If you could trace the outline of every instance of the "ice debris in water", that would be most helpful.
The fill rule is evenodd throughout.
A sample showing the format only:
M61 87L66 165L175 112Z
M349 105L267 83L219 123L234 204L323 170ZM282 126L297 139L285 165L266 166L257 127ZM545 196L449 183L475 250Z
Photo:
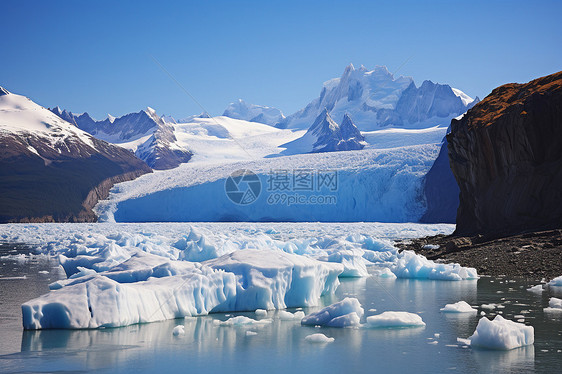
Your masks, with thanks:
M255 312L254 312L257 317L263 317L267 316L268 313L267 310L261 309L256 309Z
M302 325L326 326L335 327L342 327L360 325L360 320L364 313L364 311L359 302L356 298L346 298L341 301L326 307L317 312L309 314L300 321Z
M414 327L421 327L426 325L425 323L419 315L412 313L400 311L387 311L377 315L367 317L367 327L378 328L391 328Z
M469 339L471 346L476 346L484 348L502 350L509 350L523 346L534 344L534 328L526 325L508 320L498 314L492 321L487 318L481 318L474 333Z
M317 334L312 334L305 337L305 341L312 343L330 343L334 341L335 341L335 339L331 337L327 337L327 336L321 333L315 333Z
M442 312L453 313L477 313L477 310L475 309L465 301L461 301L452 304L448 304L444 307L440 309Z
M423 256L419 255L412 251L402 251L398 256L397 260L393 265L391 269L396 276L400 278L414 278L425 279L448 280L455 280L478 279L477 271L473 268L463 267L458 264L447 264L437 263L428 259Z
M232 317L225 321L221 321L215 320L214 324L225 326L240 326L259 325L263 325L268 324L272 322L270 319L267 319L255 320L245 316L235 316L237 317Z
M172 334L175 336L184 335L185 333L185 329L183 325L176 325L172 331Z
M527 291L535 293L542 293L544 290L542 285L540 284L527 289Z
M549 301L549 307L545 308L544 307L544 311L548 313L549 312L562 313L562 299L554 297L551 297Z

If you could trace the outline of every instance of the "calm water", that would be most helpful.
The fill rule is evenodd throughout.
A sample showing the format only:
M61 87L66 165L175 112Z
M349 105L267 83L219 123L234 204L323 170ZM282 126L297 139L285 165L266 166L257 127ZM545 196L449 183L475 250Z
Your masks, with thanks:
M562 315L546 315L542 310L548 303L548 296L529 293L524 290L537 280L490 278L461 282L406 280L389 280L375 277L343 280L335 296L324 300L326 304L351 296L359 298L368 316L389 310L402 310L419 313L427 324L426 328L404 329L344 329L303 327L297 322L275 319L277 313L269 312L274 319L272 324L259 327L235 327L215 326L213 319L227 320L230 315L222 314L113 329L81 330L22 331L20 304L48 291L48 283L65 276L55 259L40 258L24 261L2 258L0 264L0 373L36 372L113 372L136 373L171 372L200 373L230 372L257 373L318 372L341 373L406 372L413 371L427 373L456 372L462 373L497 372L541 372L548 373L559 372L562 361ZM479 350L459 347L456 339L469 337L475 329L479 316L456 315L440 313L438 308L463 299L473 305L500 303L506 307L498 310L507 318L513 320L515 315L524 315L526 323L535 327L535 345L504 352ZM303 339L316 331L335 338L335 342L328 344L310 344ZM1 245L0 256L30 251L19 246ZM185 326L186 335L174 337L171 330L180 323ZM254 331L257 335L247 335L246 331ZM25 275L27 279L16 279Z

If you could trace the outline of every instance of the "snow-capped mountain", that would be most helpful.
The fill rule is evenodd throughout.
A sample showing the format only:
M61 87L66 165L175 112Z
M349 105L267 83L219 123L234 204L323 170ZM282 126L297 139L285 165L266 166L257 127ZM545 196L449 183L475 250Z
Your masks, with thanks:
M345 113L350 114L361 131L370 131L379 129L387 126L409 128L423 128L438 125L448 126L451 119L463 113L477 102L478 98L474 100L464 93L447 85L439 85L426 80L418 89L411 77L394 77L385 66L377 66L374 70L370 71L363 66L357 69L351 64L346 67L342 76L325 82L319 97L311 102L303 109L287 117L276 125L278 128L306 129L326 107L332 118L342 118Z
M302 153L315 152L331 152L338 151L359 150L364 148L366 144L365 139L348 115L345 113L341 127L331 117L327 109L324 109L304 135L298 139L285 145L288 149L298 148Z
M0 179L0 222L34 220L50 221L55 220L66 221L70 220L87 221L96 220L91 209L99 198L105 198L113 183L129 180L151 171L149 167L130 152L98 139L83 131L27 98L0 89L0 168L2 177Z
M238 99L237 101L230 104L224 111L223 115L231 118L244 120L252 122L256 122L270 125L274 125L285 119L285 117L281 111L276 108L245 103L242 99Z
M118 118L111 116L102 121L95 121L86 113L77 115L57 107L51 111L99 139L121 146L132 151L141 159L154 169L167 169L177 167L180 163L188 162L192 155L190 150L177 144L172 121L167 122L157 115L154 109L150 108L135 113L131 113Z

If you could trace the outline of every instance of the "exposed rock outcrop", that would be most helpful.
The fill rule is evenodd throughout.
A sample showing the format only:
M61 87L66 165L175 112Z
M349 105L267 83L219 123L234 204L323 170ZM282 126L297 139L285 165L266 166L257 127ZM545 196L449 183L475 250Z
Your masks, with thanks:
M448 155L448 144L445 138L438 156L428 173L426 175L424 181L424 193L427 204L427 210L419 221L423 223L455 223L459 202L459 188L450 167Z
M481 233L501 236L519 232L562 226L562 71L524 84L507 84L497 88L481 102L468 111L461 119L451 121L451 132L447 135L451 168L460 188L460 204L457 216L457 235L467 235Z

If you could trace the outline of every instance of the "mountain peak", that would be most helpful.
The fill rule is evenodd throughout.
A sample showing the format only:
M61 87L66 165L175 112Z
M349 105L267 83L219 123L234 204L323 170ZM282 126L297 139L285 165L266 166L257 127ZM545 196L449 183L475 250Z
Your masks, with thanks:
M351 73L351 72L355 71L355 68L353 64L351 63L347 65L344 71L344 75L347 74Z
M0 96L7 95L11 93L4 88L0 86Z

